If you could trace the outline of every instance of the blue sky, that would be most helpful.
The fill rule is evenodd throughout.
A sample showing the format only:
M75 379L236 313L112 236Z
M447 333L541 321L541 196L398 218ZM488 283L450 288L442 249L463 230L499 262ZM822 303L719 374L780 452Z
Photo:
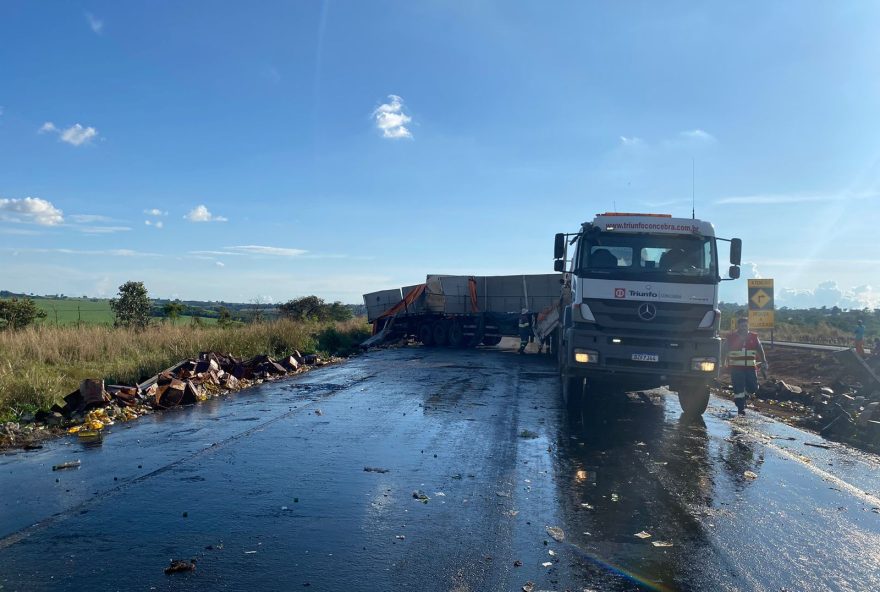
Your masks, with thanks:
M551 272L553 235L609 209L690 214L692 160L696 169L697 216L712 221L719 235L743 237L746 274L775 278L779 304L880 305L880 252L876 235L880 216L880 45L876 33L880 4L872 2L681 3L501 2L60 2L40 3L9 0L0 5L0 288L24 292L111 295L124 280L143 280L153 296L239 301L280 300L311 293L355 303L363 292L419 282L426 273L498 274ZM744 279L724 285L726 300L745 300Z

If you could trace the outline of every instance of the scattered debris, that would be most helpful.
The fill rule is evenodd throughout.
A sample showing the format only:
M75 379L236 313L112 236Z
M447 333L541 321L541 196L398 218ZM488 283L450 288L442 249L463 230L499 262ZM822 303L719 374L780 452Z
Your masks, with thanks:
M753 480L757 479L758 475L752 471L748 470L743 473L743 475L746 479Z
M522 438L527 439L535 439L539 437L539 434L530 430L526 429L525 429L520 432L519 436Z
M651 538L651 534L645 531L641 531L637 533L633 536L640 538L641 539L646 539Z
M544 562L540 565L542 565L542 567L548 568L552 566L553 564L554 563L547 561L549 562Z
M425 504L427 504L430 499L425 493L420 490L413 491L412 498L416 499Z
M565 540L565 536L564 532L561 528L552 526L547 526L546 531L552 538L558 542L562 542Z
M77 468L81 466L81 460L76 460L74 461L69 461L58 464L57 465L53 465L52 470L55 471L73 468Z
M612 493L610 497L610 498L612 502L616 502L619 501L619 495L616 493Z
M533 592L534 590L535 584L531 581L527 581L522 587L522 592Z
M258 552L255 550L247 550L243 552L245 553L243 554L255 554Z
M295 350L280 360L264 355L242 360L229 354L214 352L201 352L197 358L185 360L137 385L105 385L103 380L92 378L83 380L77 390L62 398L50 409L22 415L21 422L0 423L0 448L11 446L23 447L35 445L37 441L65 433L79 435L83 440L99 439L102 430L117 423L129 421L158 410L194 403L241 390L253 385L309 370L309 366L324 366L327 362L314 355L303 356ZM316 410L317 415L323 415L322 410Z
M513 564L514 567L521 567L523 564L524 563L520 560L515 560Z
M319 416L323 416L323 413L321 409L317 409L314 411L315 415Z
M363 470L366 472L383 473L387 473L391 470L389 469L377 467L365 466Z
M653 541L652 544L655 547L664 548L673 547L673 543L672 542L664 541Z
M164 574L169 575L174 573L189 572L196 570L196 559L189 560L191 561L181 560L170 560L170 565L164 569Z
M405 535L396 535L395 538L399 540L405 540Z

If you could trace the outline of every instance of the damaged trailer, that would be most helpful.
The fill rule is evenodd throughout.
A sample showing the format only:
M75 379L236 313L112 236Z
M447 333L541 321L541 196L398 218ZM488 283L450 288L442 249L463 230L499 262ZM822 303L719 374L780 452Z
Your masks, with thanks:
M561 293L562 274L537 274L533 275L488 276L427 275L425 283L365 294L364 298L369 320L373 325L373 336L362 345L369 346L403 338L412 338L428 346L473 347L480 345L497 345L503 336L518 336L517 322L522 309L528 310L535 328L540 328L539 336L548 335L555 329L556 321L547 322L547 311L556 310Z

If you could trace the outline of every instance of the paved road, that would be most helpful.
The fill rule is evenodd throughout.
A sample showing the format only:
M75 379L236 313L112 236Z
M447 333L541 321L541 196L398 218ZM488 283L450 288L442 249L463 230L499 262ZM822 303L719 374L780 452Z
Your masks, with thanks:
M529 581L538 590L880 590L880 532L878 458L835 445L830 450L806 446L820 439L758 415L734 420L729 402L713 400L704 422L684 423L673 397L633 398L622 412L602 420L569 418L562 412L554 369L545 358L489 350L458 351L409 348L374 352L343 364L259 387L231 397L113 427L101 446L84 448L73 439L59 441L40 451L0 456L0 590L520 590ZM196 572L166 576L162 571L171 558L196 558ZM52 472L53 463L80 458L80 469ZM546 532L549 525L564 530L565 540L559 543ZM428 495L427 504L413 498L414 490Z

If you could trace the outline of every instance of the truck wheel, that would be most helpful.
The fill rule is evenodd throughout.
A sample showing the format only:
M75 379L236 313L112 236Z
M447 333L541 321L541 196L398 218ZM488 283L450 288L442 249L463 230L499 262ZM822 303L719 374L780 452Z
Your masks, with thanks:
M490 346L494 346L498 345L501 341L502 337L499 335L485 335L482 340L483 345Z
M434 345L434 336L433 329L431 324L422 324L419 328L419 334L418 332L419 340L426 346L430 346Z
M433 335L434 343L439 346L446 345L448 338L449 331L447 322L443 321L436 321L433 325Z
M706 411L710 396L709 387L705 385L681 388L678 392L679 403L685 415L692 416L700 416Z
M580 409L582 403L584 387L585 382L583 377L569 376L562 374L562 397L568 411L576 411Z
M448 342L451 347L465 347L466 345L462 324L458 321L453 321L449 328L448 335Z

